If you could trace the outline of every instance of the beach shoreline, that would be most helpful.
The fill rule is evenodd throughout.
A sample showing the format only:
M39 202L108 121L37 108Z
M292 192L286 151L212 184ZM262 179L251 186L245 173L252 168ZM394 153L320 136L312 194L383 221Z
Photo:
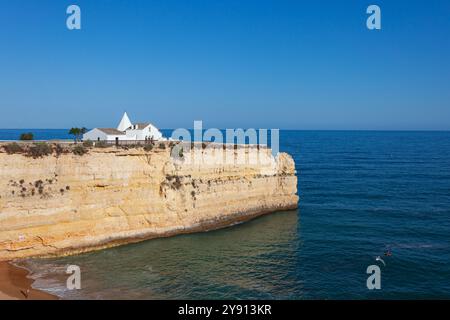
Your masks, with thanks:
M26 269L18 267L6 261L0 261L0 300L56 300L60 298L42 291L32 288L33 280L28 277L29 273Z

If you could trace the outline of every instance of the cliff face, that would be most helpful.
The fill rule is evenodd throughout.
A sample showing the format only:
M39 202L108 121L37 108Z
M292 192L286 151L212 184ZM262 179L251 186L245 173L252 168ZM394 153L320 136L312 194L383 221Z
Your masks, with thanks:
M218 228L274 211L297 208L298 201L294 163L290 156L283 153L274 158L269 149L248 148L227 151L231 156L256 157L257 161L240 163L217 161L218 150L205 150L197 151L202 160L194 163L185 160L195 152L184 156L184 160L172 160L169 149L155 149L147 153L142 148L125 150L113 148L94 149L82 156L71 154L53 155L35 159L18 154L0 153L0 260L28 257L77 253L151 238Z

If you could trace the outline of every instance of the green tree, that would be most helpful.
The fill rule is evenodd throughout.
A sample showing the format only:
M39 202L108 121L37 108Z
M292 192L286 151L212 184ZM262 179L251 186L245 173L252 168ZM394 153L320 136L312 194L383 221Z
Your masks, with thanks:
M87 129L85 127L81 128L74 127L70 129L69 134L73 135L74 136L74 140L75 142L80 141L83 134L87 132Z
M20 140L33 140L34 136L33 133L29 132L27 133L22 133L20 136Z

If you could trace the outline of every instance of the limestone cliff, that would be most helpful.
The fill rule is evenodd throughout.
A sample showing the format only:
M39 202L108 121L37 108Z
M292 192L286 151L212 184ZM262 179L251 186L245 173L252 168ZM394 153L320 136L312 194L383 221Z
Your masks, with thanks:
M251 147L228 151L233 156L256 157L257 161L240 163L224 163L213 161L220 152L206 149L199 151L202 161L193 163L188 161L171 159L169 148L156 148L148 152L141 148L128 149L111 148L93 148L82 156L71 154L50 155L35 159L19 154L0 153L0 260L37 256L72 254L151 238L212 229L236 223L269 212L296 208L298 200L294 162L289 155L282 153L275 158L271 155L270 149Z

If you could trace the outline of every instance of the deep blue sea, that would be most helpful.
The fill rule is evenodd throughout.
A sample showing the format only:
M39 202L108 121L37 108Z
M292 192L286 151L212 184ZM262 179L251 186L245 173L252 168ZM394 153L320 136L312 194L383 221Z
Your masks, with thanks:
M292 154L296 163L300 201L298 210L271 214L239 225L216 231L152 240L91 253L57 259L27 260L24 264L34 272L35 286L67 298L190 299L381 299L450 298L450 132L311 131L280 131L280 150ZM65 269L68 264L80 265L82 273L82 290L65 290ZM366 285L368 265L381 266L381 290L369 290ZM68 138L66 131L33 130L37 139ZM0 139L16 139L18 132L0 130ZM381 256L386 265L374 260L376 256ZM391 257L382 255L387 250L392 251Z

